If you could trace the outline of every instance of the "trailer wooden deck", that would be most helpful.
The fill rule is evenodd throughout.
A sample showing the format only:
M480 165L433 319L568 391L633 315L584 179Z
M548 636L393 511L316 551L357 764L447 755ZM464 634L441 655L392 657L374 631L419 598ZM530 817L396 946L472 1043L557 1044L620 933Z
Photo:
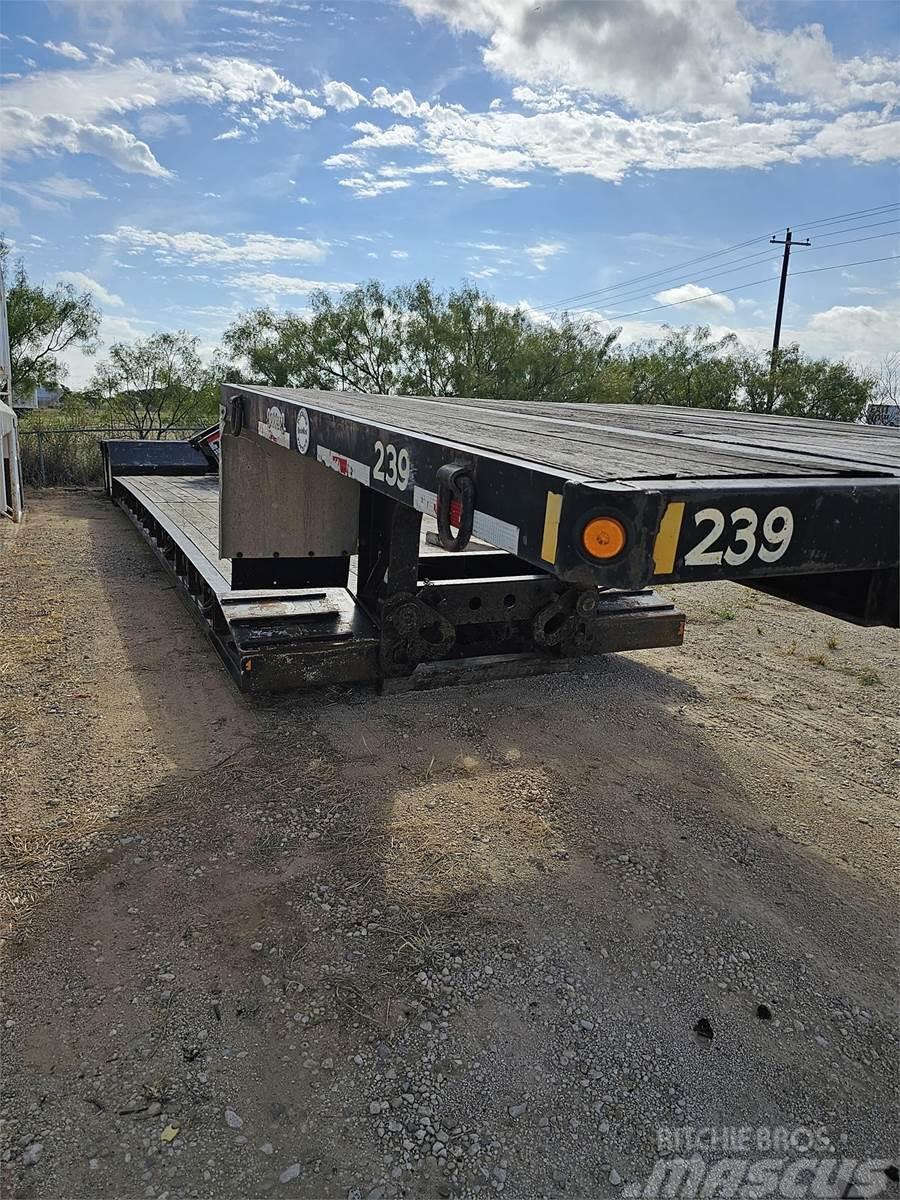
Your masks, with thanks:
M610 481L632 480L852 476L900 476L900 429L729 411L697 410L659 406L564 404L362 394L248 385L243 392L314 407L325 412L402 433L456 443L466 450L481 450L566 472L570 478Z
M118 478L118 486L135 496L161 525L172 539L191 560L216 595L226 595L231 593L231 561L218 557L218 513L219 481L217 476L135 476Z

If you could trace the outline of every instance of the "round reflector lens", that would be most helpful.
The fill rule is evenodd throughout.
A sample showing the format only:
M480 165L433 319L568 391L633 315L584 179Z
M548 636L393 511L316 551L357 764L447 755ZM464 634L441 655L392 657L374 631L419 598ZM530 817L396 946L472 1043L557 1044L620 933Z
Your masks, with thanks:
M611 517L597 517L590 520L583 529L582 538L584 549L590 556L600 559L610 559L618 555L624 548L626 541L626 529L618 519Z

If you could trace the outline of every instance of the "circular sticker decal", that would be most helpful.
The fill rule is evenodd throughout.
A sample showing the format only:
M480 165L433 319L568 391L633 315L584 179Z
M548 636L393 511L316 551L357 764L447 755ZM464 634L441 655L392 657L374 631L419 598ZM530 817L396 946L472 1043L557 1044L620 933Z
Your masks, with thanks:
M299 408L297 412L296 423L296 439L298 451L304 454L308 451L310 436L310 428L308 415L305 409Z

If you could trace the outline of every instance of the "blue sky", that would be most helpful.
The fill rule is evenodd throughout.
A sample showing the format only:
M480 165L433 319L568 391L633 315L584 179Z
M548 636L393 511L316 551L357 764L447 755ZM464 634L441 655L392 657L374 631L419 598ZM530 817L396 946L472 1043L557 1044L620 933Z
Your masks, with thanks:
M91 288L103 310L105 343L168 328L189 328L209 352L234 314L261 303L297 311L313 286L344 287L373 276L391 284L427 275L442 287L471 279L503 301L543 312L560 301L633 339L654 334L662 324L706 323L762 346L770 339L780 253L767 239L789 223L814 242L791 260L798 275L790 281L783 340L798 340L808 352L871 361L898 347L898 261L860 262L897 255L899 151L898 7L892 0L775 4L712 0L542 0L405 0L351 4L294 0L5 0L2 12L2 143L5 148L0 224L36 276ZM70 359L71 384L88 378L91 360Z

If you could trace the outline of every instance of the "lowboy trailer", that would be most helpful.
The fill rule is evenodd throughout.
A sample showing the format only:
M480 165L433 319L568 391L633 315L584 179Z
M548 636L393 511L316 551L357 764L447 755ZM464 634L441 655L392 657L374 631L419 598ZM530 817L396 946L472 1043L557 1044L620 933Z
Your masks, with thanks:
M504 675L550 669L577 655L681 644L684 616L653 589L662 584L730 579L855 623L897 627L900 524L900 432L891 429L731 412L648 406L555 404L375 395L225 384L216 454L193 442L105 442L106 487L152 545L242 688L261 691L362 680L406 686L454 680L477 670Z

